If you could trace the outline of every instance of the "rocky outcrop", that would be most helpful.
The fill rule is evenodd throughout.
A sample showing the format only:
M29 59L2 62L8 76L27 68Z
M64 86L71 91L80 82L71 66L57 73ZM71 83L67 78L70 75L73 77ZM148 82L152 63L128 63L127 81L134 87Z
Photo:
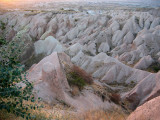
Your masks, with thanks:
M148 68L154 61L149 54L148 56L146 56L140 59L138 63L133 67L137 69L143 69L141 70Z
M136 83L140 81L146 77L151 74L151 73L135 69L132 68L120 62L116 59L109 56L104 53L101 53L93 57L87 55L82 51L81 51L71 59L71 61L85 70L89 73L93 75L92 76L98 79L100 79L100 81L107 83L115 83L113 82L122 83L129 83L134 82Z
M130 91L126 94L125 93L124 98L128 100L131 104L130 106L133 110L134 109L138 106L143 104L148 101L158 96L160 96L160 72L156 74L154 73L153 73L149 75L143 79Z
M42 54L49 55L53 53L51 52L63 52L65 48L60 44L58 40L57 40L53 37L52 36L48 36L45 40L40 40L34 43L35 53L35 55Z
M129 49L125 49L125 51L121 52L122 47L121 49L118 49L119 48L119 45L115 51L115 49L112 51L113 55L119 53L118 55L119 55L118 59L121 61L123 61L129 64L133 64L137 61L138 61L142 58L149 55L152 57L156 56L156 55L159 51L160 47L159 46L160 42L159 44L159 36L158 29L159 31L159 26L155 27L155 29L149 30L147 30L145 29L138 33L137 37L133 40L133 43ZM149 66L149 65L150 64L146 65Z
M94 93L91 87L91 90L84 89L79 96L73 97L71 94L71 88L69 85L65 74L64 67L66 64L70 66L72 65L72 64L69 58L66 54L62 53L57 53L55 52L50 55L46 57L37 64L32 66L28 72L29 73L27 77L29 81L34 83L34 88L33 92L37 98L39 97L44 101L50 104L51 105L61 101L75 108L75 110L80 111L84 111L94 109L98 109L102 108L104 109L108 109L113 105L107 101L103 101L102 98L95 94Z
M127 119L128 120L159 120L160 116L160 104L159 100L160 102L160 97L157 97L147 102L141 106L140 106L132 113L131 114Z
M148 12L131 12L120 10L122 11L111 11L113 10L107 12L107 16L106 14L101 15L97 14L92 15L83 13L77 13L69 15L65 14L53 14L52 12L38 13L33 13L28 11L20 12L21 11L10 12L0 15L0 20L4 21L8 21L7 23L8 35L8 39L12 39L12 36L16 36L18 32L25 30L25 34L27 34L32 38L32 42L39 41L34 44L40 46L41 44L45 45L50 44L47 48L41 48L43 47L36 48L36 52L44 50L43 53L47 54L47 55L51 54L55 46L53 41L59 41L58 46L60 47L60 43L68 48L72 45L77 43L86 47L84 47L90 55L94 56L102 52L106 53L113 57L115 57L124 62L128 64L134 64L142 58L149 55L153 58L160 50L159 35L160 37L159 30L160 21L159 17L152 15ZM10 31L8 28L12 28ZM47 40L52 38L53 36L52 40ZM53 40L54 37L56 40ZM46 51L49 49L49 52Z
M148 12L151 14L155 16L156 16L160 17L160 8L156 9L152 9Z
M92 74L93 77L100 80L101 82L109 84L129 84L133 83L137 84L132 90L127 93L122 93L122 99L130 102L130 108L133 109L151 99L159 95L159 82L160 78L159 77L159 73L151 73L133 68L130 67L122 63L116 59L109 56L105 53L101 53L95 56L89 56L85 54L85 51L79 51L79 53L74 56L71 60L71 61L85 70L89 73ZM151 57L150 56L146 56L138 62L135 66L135 67L139 67L139 69L146 69L153 61Z
M57 97L60 100L64 100L66 92L70 90L70 88L67 81L66 77L60 62L59 61L58 54L56 53L52 53L51 55L47 57L42 60L37 64L32 66L28 72L29 74L27 77L29 81L34 83L34 91L36 96L42 98L42 100L50 104L54 103Z

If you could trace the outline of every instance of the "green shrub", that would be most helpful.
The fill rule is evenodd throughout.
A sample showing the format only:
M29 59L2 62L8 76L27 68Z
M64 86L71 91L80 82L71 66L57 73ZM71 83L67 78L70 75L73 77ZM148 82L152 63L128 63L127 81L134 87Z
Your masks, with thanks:
M75 22L79 21L77 20L79 19L75 19Z
M71 85L75 85L79 87L81 90L86 84L86 83L84 79L75 72L71 72L70 75L71 78L73 78L69 80L69 84Z
M59 9L62 10L64 10L64 8Z
M93 80L91 76L82 69L80 67L73 65L73 66L69 71L68 73L67 71L67 78L70 85L73 85L78 86L79 89L83 89L84 86L88 84L92 84L93 82Z
M34 102L34 98L32 94L32 90L33 86L26 78L26 74L24 70L24 68L19 61L19 57L21 54L21 48L18 46L24 44L22 43L17 44L13 41L12 41L7 44L2 45L0 48L0 110L7 110L8 113L12 113L16 115L16 116L20 116L24 118L29 119L32 117L30 112L29 114L29 110L31 109L35 109L39 106L35 105L25 104L23 103L27 101ZM25 85L24 86L24 87L21 86ZM22 76L23 74L23 78Z
M4 38L5 37L0 37L0 45L2 45L6 44L6 42Z
M0 21L0 28L1 30L5 30L6 28L6 24L4 22Z
M0 21L0 28L2 32L0 36L0 46L6 44L6 42L4 34L4 30L6 29L5 24L4 22Z
M153 64L149 66L149 67L145 70L151 72L156 73L160 71L160 64L158 62L154 62Z

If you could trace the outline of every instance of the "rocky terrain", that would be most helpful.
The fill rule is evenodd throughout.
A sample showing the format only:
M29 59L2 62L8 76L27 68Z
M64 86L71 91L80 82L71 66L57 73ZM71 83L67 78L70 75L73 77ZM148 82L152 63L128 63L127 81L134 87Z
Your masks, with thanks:
M83 11L79 8L78 12L72 11L62 10L58 12L48 11L40 11L36 10L22 11L1 12L0 17L0 21L3 21L6 25L5 33L7 41L16 41L18 45L19 40L24 43L24 46L18 46L24 48L21 57L21 61L26 67L28 74L27 79L34 83L34 91L36 98L40 97L43 101L51 105L57 104L62 102L72 107L74 112L82 112L97 109L104 109L108 110L114 107L119 107L125 110L127 109L135 110L127 120L140 120L142 114L145 109L148 116L143 118L154 118L150 111L155 111L154 120L158 120L159 116L157 107L159 107L158 101L160 93L160 67L160 19L159 15L160 11L159 9L151 9L147 11L118 10L96 11L89 10L87 11ZM67 76L67 69L72 69L74 65L78 66L92 76L93 83L87 85L82 89L70 85ZM114 93L118 96L116 100L113 96ZM149 105L152 109L145 108ZM139 118L134 118L135 114ZM0 31L1 35L4 31Z

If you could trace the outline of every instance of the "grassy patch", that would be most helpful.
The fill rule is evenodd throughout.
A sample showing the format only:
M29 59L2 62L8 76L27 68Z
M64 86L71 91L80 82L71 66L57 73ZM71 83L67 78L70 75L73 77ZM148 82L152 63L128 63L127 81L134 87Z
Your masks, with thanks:
M18 117L11 113L9 113L5 110L0 110L0 120L25 120L21 117Z
M61 104L56 104L55 106L51 106L42 102L38 102L40 103L36 103L42 105L43 107L44 108L40 108L35 110L29 110L29 111L31 114L32 118L28 120L75 120L71 118L75 117L69 113L69 112L71 108L68 108ZM16 114L10 113L9 113L5 110L0 110L0 120L26 120L26 119L19 116L14 115ZM61 110L64 110L65 112L65 114L63 114L62 115ZM31 104L27 102L26 102L23 104Z
M136 84L134 81L132 81L129 83L118 83L117 81L113 81L115 82L109 83L107 84L113 87L121 86L130 88L134 88Z
M85 112L86 113L82 115L76 120L126 120L128 115L124 113L121 109L115 109L117 110L107 111L101 110L97 110Z

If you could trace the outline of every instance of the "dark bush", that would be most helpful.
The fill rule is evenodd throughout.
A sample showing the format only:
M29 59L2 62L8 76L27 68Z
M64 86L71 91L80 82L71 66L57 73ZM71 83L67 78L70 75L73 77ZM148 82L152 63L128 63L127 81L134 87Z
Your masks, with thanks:
M119 104L120 100L120 95L116 93L111 93L109 96L111 101L112 101L117 104Z
M86 72L86 71L75 65L72 67L72 70L78 75L82 77L87 84L92 84L93 83L93 79L91 75Z
M93 79L92 79L91 75L90 75L84 71L84 70L79 67L75 65L73 65L73 66L69 71L67 74L67 78L70 85L74 85L79 87L81 89L87 84L92 84L93 83Z

